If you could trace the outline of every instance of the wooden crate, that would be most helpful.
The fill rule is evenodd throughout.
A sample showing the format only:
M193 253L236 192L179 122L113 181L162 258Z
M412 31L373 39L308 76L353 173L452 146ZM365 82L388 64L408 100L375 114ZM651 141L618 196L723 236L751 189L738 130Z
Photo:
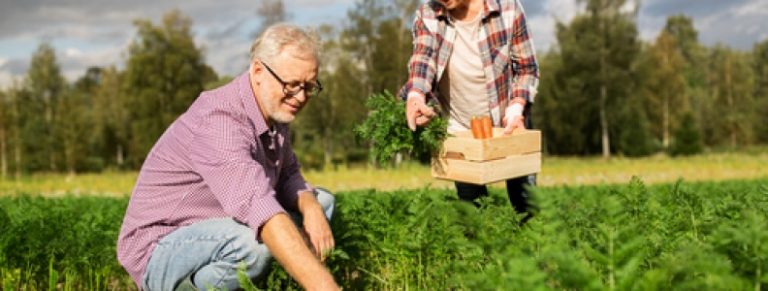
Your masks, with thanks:
M469 131L461 132L447 138L444 142L440 155L432 161L432 176L436 178L478 184L488 184L528 175L540 172L541 166L541 132L537 130L516 131L511 135L503 135L503 129L494 127L494 138L488 139L474 139Z

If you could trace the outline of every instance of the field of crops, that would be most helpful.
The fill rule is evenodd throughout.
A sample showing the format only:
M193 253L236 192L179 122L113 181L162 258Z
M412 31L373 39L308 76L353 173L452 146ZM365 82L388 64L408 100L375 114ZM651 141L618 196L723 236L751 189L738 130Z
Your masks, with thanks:
M636 179L625 185L538 188L535 197L542 212L522 228L516 226L518 220L501 190L496 188L479 209L457 200L451 190L427 188L387 192L353 191L338 193L338 211L332 222L338 246L328 264L339 282L348 290L716 290L765 290L768 284L768 179L715 182L683 182L648 186ZM0 286L4 290L118 290L135 288L115 260L115 242L127 200L123 197L77 197L49 198L22 195L0 198ZM299 288L280 268L274 268L263 287L278 290Z
M628 158L616 157L609 159L590 157L561 157L543 156L542 173L538 175L538 184L544 186L625 184L634 176L640 177L646 184L672 183L679 179L690 181L717 181L739 179L755 179L768 177L768 148L756 148L751 151L712 153L686 157L670 157L662 155L642 158ZM344 166L322 170L307 170L303 173L309 182L336 191L345 191L371 189L382 191L422 188L426 186L437 189L445 189L454 188L452 183L431 178L428 166L407 163L395 168L380 168ZM77 195L122 197L129 194L137 177L137 172L105 172L105 173L69 175L63 174L38 174L23 176L18 179L0 180L0 196L15 195L21 193L33 193L51 197L60 197L66 195ZM499 183L494 187L502 187L504 183Z

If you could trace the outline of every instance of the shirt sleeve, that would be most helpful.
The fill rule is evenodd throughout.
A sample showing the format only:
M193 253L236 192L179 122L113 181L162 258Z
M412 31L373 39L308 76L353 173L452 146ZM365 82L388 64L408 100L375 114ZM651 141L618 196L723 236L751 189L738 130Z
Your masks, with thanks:
M275 191L267 178L264 167L252 158L251 151L255 141L251 142L248 134L247 117L239 116L222 109L213 109L201 115L199 127L193 130L194 139L190 145L190 155L192 166L198 173L214 194L226 213L238 221L246 224L259 234L262 226L274 215L286 212L276 199Z
M408 64L409 75L406 83L400 91L398 95L402 100L406 100L408 95L412 91L418 91L426 97L432 91L432 81L436 73L436 65L434 60L434 56L436 52L436 38L433 32L428 29L424 22L422 15L422 10L426 6L422 6L417 12L412 31L413 39L413 52Z
M285 143L282 149L283 153L284 164L278 184L278 197L284 206L291 208L291 210L298 211L298 204L297 202L299 194L306 191L313 191L313 187L306 182L300 171L300 165L296 156L292 149L289 139L290 134L286 133L285 136Z
M531 103L534 101L537 91L539 76L539 71L535 53L535 49L528 30L524 12L520 3L516 0L515 3L513 26L513 30L510 49L513 62L514 78L513 86L509 100L519 97Z

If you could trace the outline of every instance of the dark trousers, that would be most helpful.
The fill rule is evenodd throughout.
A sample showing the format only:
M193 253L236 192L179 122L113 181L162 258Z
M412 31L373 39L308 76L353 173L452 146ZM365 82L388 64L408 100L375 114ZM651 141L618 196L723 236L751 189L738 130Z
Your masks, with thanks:
M529 200L530 195L526 187L529 187L535 184L535 176L525 176L512 179L506 181L507 193L511 204L517 213L530 213L531 207ZM455 182L456 188L460 199L466 201L470 202L478 206L477 199L488 195L488 191L486 186L460 182Z

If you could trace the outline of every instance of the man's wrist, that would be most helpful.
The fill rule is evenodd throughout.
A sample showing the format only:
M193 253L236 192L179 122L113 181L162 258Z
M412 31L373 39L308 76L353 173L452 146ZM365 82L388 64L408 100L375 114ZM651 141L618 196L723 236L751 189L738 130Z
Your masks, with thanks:
M407 96L407 100L405 100L409 103L414 102L418 102L423 104L426 103L425 97L424 94L421 93L417 91L410 91Z
M322 213L322 207L317 200L317 194L313 191L302 191L299 195L299 212L305 215L312 211L316 209Z
M511 104L506 108L506 115L509 121L513 121L511 119L515 118L519 116L522 116L524 108L525 107L521 104L516 102Z

